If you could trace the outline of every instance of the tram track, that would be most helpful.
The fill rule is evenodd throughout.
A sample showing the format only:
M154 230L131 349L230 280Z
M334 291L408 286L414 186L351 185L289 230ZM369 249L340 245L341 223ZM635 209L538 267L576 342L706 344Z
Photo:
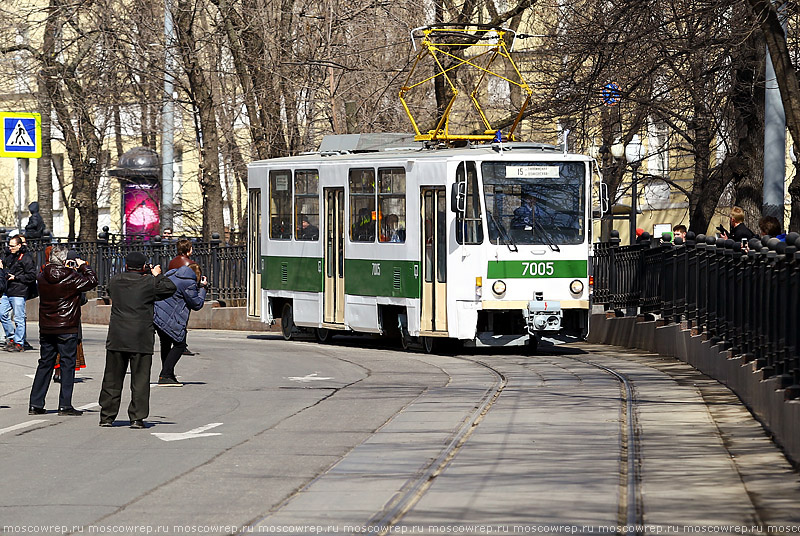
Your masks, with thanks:
M621 487L620 497L625 497L624 501L620 499L619 518L620 524L634 528L642 526L642 505L640 489L640 455L636 419L634 408L635 394L632 382L623 374L609 367L596 363L575 358L569 358L574 360L599 369L614 377L620 382L621 390L621 396L624 402L621 408L620 430L621 436L620 444L621 460L621 469L620 473ZM640 534L640 530L627 531L627 534Z
M484 418L507 385L508 381L503 373L482 361L474 361L461 358L456 358L478 364L491 371L496 376L496 383L487 391L470 417L463 422L447 446L441 452L437 458L424 468L420 474L408 482L399 495L392 501L390 506L371 520L367 525L371 529L366 533L372 536L381 536L387 534L393 525L399 522L407 512L411 510L433 483L437 476L443 473L473 432Z
M400 522L407 512L411 511L432 485L437 477L443 473L502 394L508 383L508 378L502 371L483 361L457 358L479 364L492 372L499 380L483 399L471 418L467 419L441 454L416 478L408 484L388 508L372 519L367 525L371 530L366 533L375 536L382 536L390 532L391 527ZM641 533L638 528L643 525L640 483L640 456L635 408L635 390L630 379L621 372L600 364L568 356L563 356L580 363L594 367L619 380L621 401L620 414L620 487L618 510L618 523L628 528L627 535L637 535ZM581 375L558 364L554 364L581 381ZM546 381L540 373L530 370L542 379Z
M426 497L440 477L447 475L452 463L469 442L499 400L507 400L503 395L510 382L516 392L525 386L514 382L514 376L539 378L531 387L545 386L549 380L548 373L536 366L536 358L515 362L500 358L496 362L469 357L452 356L451 359L479 366L490 373L479 394L470 405L471 409L447 437L443 447L432 453L430 459L406 476L406 480L397 482L394 495L360 523L358 534L385 535L411 522L415 515L417 504L429 501ZM547 363L574 381L581 383L587 380L585 372L565 364L564 358L607 374L619 382L619 409L618 442L619 491L615 515L613 503L608 504L609 521L614 520L621 526L630 527L625 534L638 534L635 528L642 525L642 503L640 493L640 466L635 405L635 389L629 378L621 371L588 360L561 354L537 363ZM311 488L307 486L286 500L269 515L250 525L256 526L269 520L280 523L292 516L276 519L272 515L278 515L290 501ZM608 395L617 398L613 390L607 390ZM339 507L347 510L346 502ZM511 398L511 406L518 404ZM298 510L296 505L289 512Z

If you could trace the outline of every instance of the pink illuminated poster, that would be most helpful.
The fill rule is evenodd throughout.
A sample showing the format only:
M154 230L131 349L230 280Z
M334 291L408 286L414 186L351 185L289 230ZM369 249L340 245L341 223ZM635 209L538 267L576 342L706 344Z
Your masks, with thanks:
M124 233L128 235L142 235L150 237L159 234L160 221L159 208L160 188L156 185L141 184L143 185L125 185L123 193L124 219Z

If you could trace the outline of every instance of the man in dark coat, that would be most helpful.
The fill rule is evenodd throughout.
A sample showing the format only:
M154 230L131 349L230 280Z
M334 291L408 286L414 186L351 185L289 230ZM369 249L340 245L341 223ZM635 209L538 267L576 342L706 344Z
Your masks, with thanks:
M39 307L40 356L30 395L29 415L44 414L45 399L56 360L56 355L60 355L61 384L58 415L63 416L80 416L82 412L73 408L72 397L81 313L81 294L97 286L97 275L82 259L76 259L76 269L65 266L68 250L60 245L54 245L51 251L49 261L38 275Z
M40 209L39 203L35 201L29 204L28 208L31 214L25 228L25 236L29 239L41 239L46 228L44 221L39 213Z
M37 272L34 259L27 251L20 236L16 235L9 240L8 254L3 259L6 273L7 283L6 293L0 299L0 321L4 329L7 341L5 348L7 351L18 352L24 351L26 309L25 302L30 292L30 288L36 281Z
M753 238L755 235L744 223L745 217L745 213L743 209L735 205L730 212L731 233L729 233L723 229L721 233L721 237L726 239L730 238L735 242L739 242Z
M141 252L132 252L125 257L125 272L117 274L111 278L108 289L112 306L106 345L106 364L99 401L101 407L100 426L111 426L119 411L124 378L129 365L131 370L131 401L128 408L128 414L132 428L145 429L144 420L149 414L150 376L154 343L155 328L153 322L154 302L171 297L176 290L176 285L162 274L160 266L150 267L145 265L146 257Z

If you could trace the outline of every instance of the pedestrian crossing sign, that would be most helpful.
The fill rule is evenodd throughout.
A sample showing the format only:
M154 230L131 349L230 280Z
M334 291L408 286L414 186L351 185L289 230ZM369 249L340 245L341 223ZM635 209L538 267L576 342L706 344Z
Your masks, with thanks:
M33 158L40 158L42 153L41 140L41 116L37 113L0 112L0 135L3 141L0 151L0 157Z

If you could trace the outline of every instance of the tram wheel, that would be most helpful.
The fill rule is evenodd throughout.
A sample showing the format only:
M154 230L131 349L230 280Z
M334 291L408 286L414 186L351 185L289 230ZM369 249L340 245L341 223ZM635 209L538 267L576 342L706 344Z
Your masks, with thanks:
M316 340L320 343L324 344L329 343L332 336L330 330L326 328L315 328L315 334Z
M422 347L425 354L431 354L435 352L436 346L439 346L435 342L435 337L421 337Z
M291 303L286 303L283 308L281 318L281 331L284 339L288 341L292 339L294 329L293 314L293 309Z
M536 354L538 349L539 337L535 335L530 335L528 341L528 345L526 346L526 350L528 354Z

